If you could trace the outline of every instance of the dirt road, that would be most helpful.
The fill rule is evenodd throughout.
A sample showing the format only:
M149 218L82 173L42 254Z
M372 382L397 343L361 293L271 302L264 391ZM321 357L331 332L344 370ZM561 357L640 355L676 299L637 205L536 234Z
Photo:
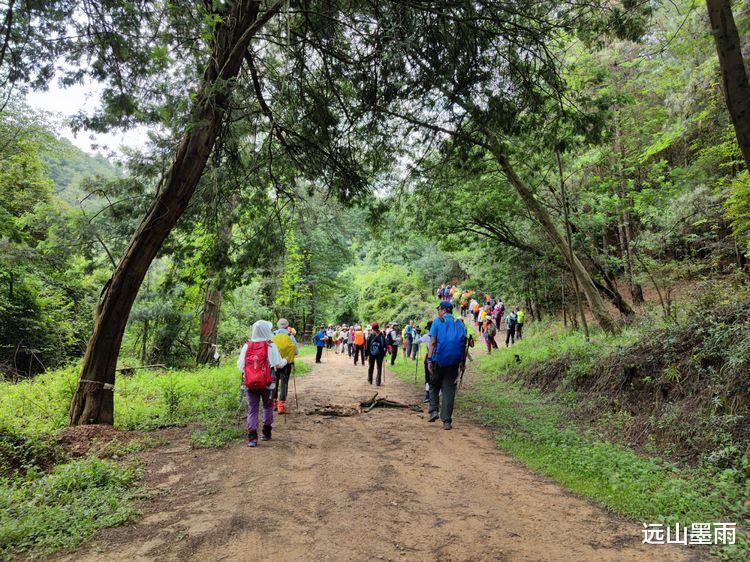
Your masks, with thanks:
M293 406L286 422L276 419L273 440L251 450L241 441L223 449L190 451L185 430L168 447L146 454L148 481L160 491L156 499L146 503L144 517L135 523L99 533L85 548L68 555L66 560L602 560L677 560L688 552L641 544L641 524L618 519L528 470L496 448L487 431L458 417L451 432L426 422L426 413L380 409L351 417L327 418L296 413ZM297 383L302 411L317 404L348 404L372 397L376 389L366 383L365 368L332 354ZM419 402L423 393L389 375L379 393L392 399L412 403Z

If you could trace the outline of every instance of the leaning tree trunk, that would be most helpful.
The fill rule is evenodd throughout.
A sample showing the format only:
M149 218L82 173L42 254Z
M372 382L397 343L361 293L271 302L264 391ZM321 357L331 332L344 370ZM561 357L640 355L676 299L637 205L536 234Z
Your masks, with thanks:
M527 208L535 217L558 250L570 264L572 272L587 300L590 310L600 326L607 333L619 333L619 327L606 308L600 294L596 289L589 274L575 253L570 251L563 237L547 211L539 202L532 191L519 177L510 163L499 140L493 131L486 126L480 125L483 133L489 144L489 148L503 172L520 196Z
M741 50L740 39L733 15L730 0L706 0L711 28L715 40L721 71L725 100L734 128L738 143L748 170L750 171L750 86Z
M251 39L282 6L283 0L276 3L259 18L260 1L256 0L237 0L224 20L216 28L210 61L204 73L201 85L192 107L191 122L183 136L170 169L164 176L159 192L134 235L112 276L103 289L96 311L93 332L87 346L80 377L69 411L69 424L74 425L94 423L112 424L114 420L114 394L115 370L125 328L134 301L149 267L169 233L188 205L214 145L219 127L229 100L228 83L238 75L245 52Z

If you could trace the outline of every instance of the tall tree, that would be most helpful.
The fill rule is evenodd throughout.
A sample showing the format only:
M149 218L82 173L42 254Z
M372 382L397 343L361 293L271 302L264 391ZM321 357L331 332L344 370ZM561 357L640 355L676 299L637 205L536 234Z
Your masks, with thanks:
M190 109L190 121L176 151L175 158L163 179L157 195L133 237L111 278L102 291L97 309L93 332L85 353L79 383L70 406L69 419L71 425L94 423L113 423L114 415L113 393L116 363L129 313L148 269L167 236L188 205L214 146L217 134L229 102L231 82L237 77L251 40L281 7L284 2L279 1L261 15L259 1L238 0L228 6L216 25L211 40L211 55L198 90Z
M732 120L738 144L743 156L747 168L750 172L750 85L744 59L742 54L740 38L734 18L730 0L706 0L708 13L719 60L723 84L723 88L726 104Z

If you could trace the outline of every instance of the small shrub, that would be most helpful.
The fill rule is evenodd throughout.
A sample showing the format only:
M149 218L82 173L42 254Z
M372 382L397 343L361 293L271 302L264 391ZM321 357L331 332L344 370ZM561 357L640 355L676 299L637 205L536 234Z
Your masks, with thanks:
M26 474L30 470L45 471L63 459L63 451L59 446L46 437L34 437L21 434L4 427L0 427L0 477L9 477Z

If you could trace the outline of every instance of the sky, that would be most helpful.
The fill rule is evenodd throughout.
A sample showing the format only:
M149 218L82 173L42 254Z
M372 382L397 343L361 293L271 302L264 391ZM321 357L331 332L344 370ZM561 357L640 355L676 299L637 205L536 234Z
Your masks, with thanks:
M94 154L98 152L104 154L114 153L119 155L123 146L130 148L137 148L143 145L147 138L147 128L141 127L126 131L115 131L105 134L93 133L89 131L80 131L75 135L68 124L68 119L83 109L91 110L97 107L99 103L101 87L95 83L89 83L65 88L61 88L53 81L47 91L32 91L27 94L26 101L33 108L49 112L51 117L51 121L56 125L58 134L68 139L79 148L89 153ZM106 148L96 148L97 145Z

